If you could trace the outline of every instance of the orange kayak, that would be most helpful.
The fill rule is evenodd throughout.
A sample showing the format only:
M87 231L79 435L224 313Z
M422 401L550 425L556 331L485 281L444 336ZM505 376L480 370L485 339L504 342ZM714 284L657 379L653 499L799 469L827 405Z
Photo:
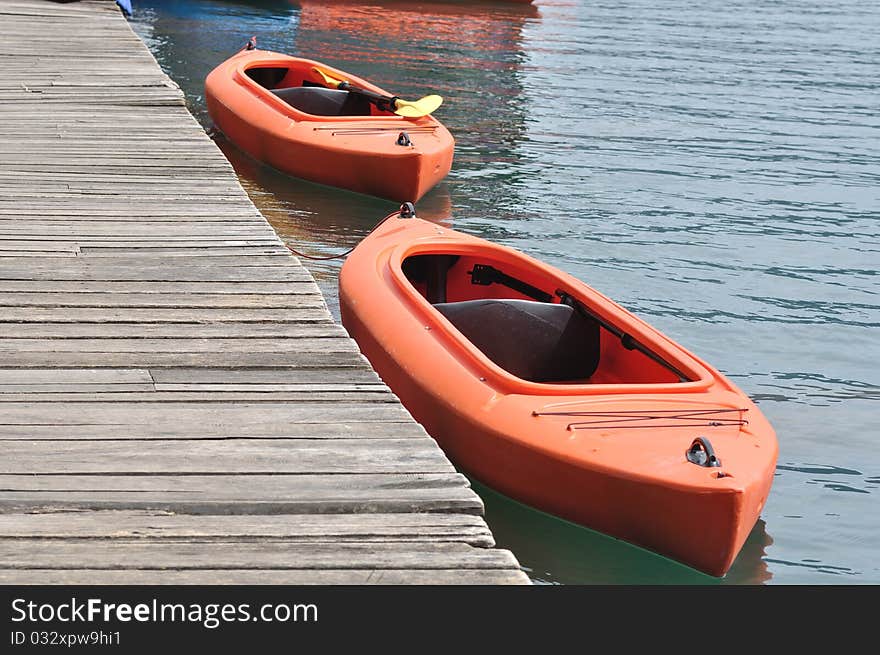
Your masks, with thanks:
M396 115L386 105L381 108L361 93L331 87L313 68L374 95L391 98L391 94L362 79L319 62L258 49L252 44L216 67L206 78L205 87L207 109L214 124L231 141L254 158L292 176L400 202L417 201L448 174L453 160L454 139L446 128L431 115L412 118Z
M577 279L520 252L413 217L407 205L360 242L340 269L339 292L342 323L379 374L457 466L495 489L523 503L637 545L714 576L723 576L729 569L763 509L773 479L778 452L775 431L753 402L721 373L631 313Z

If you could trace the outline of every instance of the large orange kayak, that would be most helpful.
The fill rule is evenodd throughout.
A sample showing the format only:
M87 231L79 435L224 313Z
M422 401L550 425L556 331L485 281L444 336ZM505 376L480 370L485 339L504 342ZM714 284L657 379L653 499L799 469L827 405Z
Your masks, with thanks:
M388 98L395 97L367 81L319 62L257 49L252 44L219 65L207 76L205 84L207 110L214 124L231 141L254 158L292 176L400 202L418 200L448 174L453 160L454 139L446 128L431 115L412 118L396 115L386 106L382 108L363 94L332 87L314 68L357 89Z
M753 402L717 370L580 280L515 250L412 217L404 210L387 219L357 245L340 270L339 293L342 322L375 369L459 468L506 495L534 507L645 548L717 577L726 574L760 515L772 483L778 451L774 430Z

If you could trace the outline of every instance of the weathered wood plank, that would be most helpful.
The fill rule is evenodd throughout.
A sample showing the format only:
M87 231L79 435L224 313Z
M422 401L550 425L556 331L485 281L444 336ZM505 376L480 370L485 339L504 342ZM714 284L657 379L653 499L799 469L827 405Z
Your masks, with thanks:
M270 569L256 570L226 569L222 571L210 570L162 570L160 574L152 570L37 569L29 568L0 569L0 584L21 586L32 585L237 585L504 585L527 585L531 583L526 574L519 569L440 569L412 570L398 569L340 570L318 569Z
M154 425L177 426L178 430L199 430L211 425L223 425L233 429L237 424L266 425L302 422L308 423L317 422L405 421L412 420L409 412L397 403L378 403L368 402L331 404L302 402L298 403L208 402L165 402L160 413L148 403L128 402L70 402L65 403L63 408L52 412L44 402L6 402L2 407L5 425L114 425L121 426Z
M380 377L371 369L365 367L357 370L333 368L299 369L262 369L256 368L236 369L188 368L177 368L159 369L150 371L152 378L156 384L223 384L238 385L305 384L342 383L368 383L379 382Z
M32 251L16 250L12 255L18 259L25 258L41 258L41 261L49 260L57 258L76 258L79 254L75 251L65 251L61 250L49 251ZM4 251L0 250L0 263L10 255L10 251Z
M327 311L320 308L312 308L308 311L302 308L295 309L221 308L106 308L99 312L89 308L79 308L7 307L2 310L2 320L25 323L80 323L107 324L141 322L145 324L179 323L235 323L258 324L267 322L308 323L332 323L332 318Z
M420 425L409 420L382 420L327 422L316 419L316 422L300 422L292 423L280 422L193 424L174 425L166 423L154 424L40 424L0 424L0 441L18 440L138 440L153 439L157 440L236 439L256 438L261 439L326 439L347 438L356 439L423 438L426 433Z
M307 292L299 294L221 294L201 293L195 294L161 293L146 294L130 293L110 293L96 292L84 294L59 293L55 292L31 293L24 292L14 293L0 293L0 307L89 307L93 308L116 307L168 307L185 308L198 307L221 308L262 308L267 309L313 307L325 307L325 301L316 288L315 292Z
M153 384L154 390L158 392L274 392L327 393L334 392L389 392L388 387L383 383L378 381L373 383L367 383L353 384L348 382L337 384L323 382L307 384L300 383L288 384L275 383L267 384L232 384L228 383L206 384L189 383L185 384Z
M39 402L56 404L55 409L47 407L47 411L57 411L60 404L70 402L135 402L156 405L171 402L243 402L332 403L399 403L398 398L385 387L377 387L366 389L254 390L174 391L160 390L145 386L126 389L93 389L85 388L48 390L44 389L7 390L0 393L0 403Z
M245 248L258 247L262 248L283 247L283 244L242 233L222 234L212 239L207 239L201 235L183 232L155 233L151 236L135 234L131 235L119 235L114 239L109 239L104 235L81 233L71 226L67 235L46 235L42 238L31 238L24 240L19 238L26 235L12 233L0 234L0 245L5 251L12 252L16 249L31 250L45 249L50 252L54 249L87 247L106 248L130 248L136 250L147 248Z
M44 368L54 365L65 368L105 367L120 368L200 367L261 368L275 367L280 369L289 368L362 367L367 364L360 352L328 352L321 350L310 352L289 351L245 352L93 352L24 351L11 350L2 353L3 367Z
M35 241L20 241L0 240L0 254L7 255L13 255L17 252L50 253L58 252L76 254L80 253L80 248L75 244L63 242Z
M223 351L223 353L344 353L357 351L357 346L350 338L337 335L319 338L302 337L294 338L261 338L257 337L221 338L119 338L110 337L97 339L85 338L65 339L61 338L45 339L0 338L0 353L12 353L21 354L33 352L72 353L82 354L95 353L195 353Z
M185 258L189 261L193 258L211 258L228 257L233 255L258 256L286 256L288 250L282 246L270 247L250 247L234 248L230 247L214 248L205 247L195 248L146 247L104 248L94 248L84 245L77 247L76 254L83 259L99 260L103 259L114 258L121 255L130 256L153 257L160 256L168 258ZM65 250L59 247L52 252L64 254ZM210 265L209 261L206 265Z
M382 514L227 515L179 515L166 512L105 510L95 513L60 512L21 514L0 514L0 539L142 539L146 540L215 539L258 540L262 539L293 540L302 542L323 541L453 541L492 548L495 540L481 517L463 514L426 513Z
M83 259L77 257L75 266L67 262L51 264L42 263L31 264L27 258L6 257L0 260L0 278L8 280L81 280L114 281L175 282L248 281L289 282L308 282L313 280L310 274L301 267L288 262L291 258L285 255L276 257L280 260L278 267L261 265L253 260L260 257L233 258L227 264L216 261L225 258L217 257L210 266L178 266L167 262L163 265L138 264L129 260L129 265L111 264L92 264L104 260L101 258ZM148 258L142 258L141 262L146 262Z
M57 510L146 509L168 511L181 514L262 514L448 512L479 514L483 513L483 503L460 474L341 474L262 475L96 475L74 476L61 474L47 475L0 476L0 513Z
M0 385L9 385L30 384L34 385L47 384L124 384L153 383L153 379L148 370L142 369L72 369L48 368L46 369L0 369Z
M157 339L262 338L279 338L286 339L347 337L347 332L337 323L221 323L72 323L14 323L0 322L0 339L12 339L143 338Z
M268 244L270 240L265 234L265 230L231 223L159 223L115 225L100 222L68 221L59 220L52 222L45 220L40 224L25 227L5 217L0 222L0 241L27 239L31 241L84 242L91 243L99 241L105 244L160 242L178 244L190 244L197 241L205 242L238 240L259 242L264 239Z
M229 540L224 542L185 541L144 543L140 540L90 541L86 543L74 540L54 542L38 539L0 540L0 569L31 568L48 569L87 568L95 570L160 570L168 568L183 570L262 569L441 569L509 569L517 566L517 562L508 551L485 548L476 548L467 544L451 542L371 543L285 543L282 549L272 541L258 543Z
M74 384L0 384L0 402L7 401L20 401L35 400L60 402L67 398L78 400L82 400L85 395L87 399L102 400L107 400L109 393L118 394L125 392L153 392L157 390L152 383L129 384L94 384L78 383ZM126 399L131 400L133 396L119 396ZM253 394L246 398L253 399ZM184 399L177 395L177 400ZM279 394L275 399L281 399ZM60 394L70 394L65 396Z
M177 221L162 221L143 219L122 224L99 217L76 216L68 218L61 216L46 216L24 222L18 217L0 214L0 235L4 238L18 239L23 238L34 240L44 239L51 240L97 239L109 242L120 240L148 240L160 237L168 240L256 238L275 238L266 234L266 226L235 211L228 220L192 221L187 217L180 216Z
M50 475L62 470L68 475L106 474L111 475L204 475L231 473L238 475L263 474L288 475L299 474L370 473L444 473L455 471L432 439L351 440L342 438L331 440L266 440L172 441L159 444L154 441L42 441L38 442L10 441L4 443L0 475Z
M348 335L339 324L318 322L306 323L287 323L279 322L247 324L234 322L194 323L153 323L147 324L123 323L0 323L0 339L35 340L60 339L90 339L94 341L105 339L150 339L155 340L218 339L251 339L273 340L312 339L347 339Z
M45 368L54 365L63 368L129 368L146 367L151 369L185 367L196 367L215 368L228 367L232 369L249 368L276 368L280 370L289 369L338 367L345 368L362 368L366 363L361 352L329 352L318 350L303 352L291 350L287 351L246 352L187 352L183 351L119 352L31 351L8 351L3 354L3 365L10 368Z

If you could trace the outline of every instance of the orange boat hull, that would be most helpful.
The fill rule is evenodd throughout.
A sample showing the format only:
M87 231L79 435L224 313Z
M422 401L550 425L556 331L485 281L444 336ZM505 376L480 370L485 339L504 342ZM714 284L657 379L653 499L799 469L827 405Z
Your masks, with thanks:
M534 507L645 548L717 577L726 574L760 515L772 483L778 451L775 432L755 405L720 373L582 282L513 250L416 219L391 218L358 245L340 272L339 293L342 322L378 373L457 466L502 493ZM453 253L467 269L478 261L490 261L528 283L553 292L553 286L579 298L687 375L684 383L647 357L621 347L605 333L600 358L617 363L630 379L615 381L616 370L598 368L593 380L580 383L536 383L521 379L496 366L424 298L424 291L404 273L405 260L428 253ZM686 453L696 437L709 439L722 466L708 468L687 460ZM487 293L499 298L522 298L515 290L449 285L450 299L462 302Z
M432 116L406 118L373 108L370 116L324 116L305 113L287 103L271 92L321 80L308 71L314 66L353 85L387 96L392 95L357 77L315 61L255 49L244 50L216 67L206 78L205 88L208 113L216 126L229 140L252 157L289 175L323 184L400 202L418 200L448 174L453 160L454 139L445 127ZM251 76L259 69L291 71L282 79L274 82L283 86L264 87ZM398 144L399 134L406 132L410 143Z

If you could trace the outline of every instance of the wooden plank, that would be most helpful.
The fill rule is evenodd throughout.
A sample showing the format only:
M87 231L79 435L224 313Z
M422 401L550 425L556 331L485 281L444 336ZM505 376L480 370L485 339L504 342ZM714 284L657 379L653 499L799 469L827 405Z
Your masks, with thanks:
M476 548L467 544L450 542L428 543L421 542L401 543L284 543L282 547L271 541L260 543L230 540L222 542L184 541L144 543L140 540L89 541L85 542L75 540L54 542L38 539L0 540L0 568L10 569L21 568L53 569L84 568L95 570L160 570L168 568L184 570L263 569L391 569L511 569L518 564L509 552L496 549Z
M0 260L0 278L8 280L83 280L106 281L183 282L240 281L289 282L306 282L313 281L309 273L297 265L289 264L287 256L277 256L281 261L277 267L261 265L252 258L234 258L225 265L213 259L211 266L180 266L167 263L163 265L133 265L130 259L128 265L110 264L90 264L104 260L92 257L87 263L79 257L75 266L66 262L53 264L32 264L25 258L7 257Z
M264 392L298 392L302 393L311 392L317 393L342 392L385 392L389 390L384 383L378 381L373 383L365 383L355 384L348 382L335 384L326 382L282 384L278 383L262 384L234 384L226 383L204 384L191 383L181 384L151 384L156 392Z
M48 254L58 252L76 254L80 253L80 248L75 244L64 242L52 242L39 240L25 241L20 241L0 240L0 253L5 254L9 253L13 254L17 252L36 252Z
M492 535L482 518L473 515L435 513L365 514L205 515L183 515L152 511L121 511L105 510L93 513L60 512L23 514L0 514L0 540L29 538L52 539L132 539L155 540L206 539L232 539L239 540L270 539L305 542L322 541L451 541L486 547L495 546Z
M177 234L164 235L156 234L151 237L141 236L119 236L113 239L96 235L82 235L71 233L65 237L57 236L23 239L17 238L24 235L0 235L0 246L3 250L74 249L79 245L82 253L84 248L101 249L120 249L125 248L135 250L163 248L167 249L182 248L192 249L203 248L248 248L253 247L264 248L284 246L277 240L256 237L246 238L233 238L241 235L218 235L211 239L199 235Z
M100 293L76 294L51 292L35 293L0 293L0 307L88 307L92 308L115 307L170 307L185 308L198 307L221 308L259 308L268 309L325 307L325 301L316 289L314 293L288 294L212 294L208 293L190 294L166 293L141 294L135 293Z
M121 426L156 425L177 426L178 430L199 430L211 425L223 425L232 428L241 424L260 425L285 424L299 422L310 423L319 421L349 423L377 421L406 421L412 419L407 410L397 403L302 403L204 402L165 402L160 413L148 403L128 402L81 402L71 401L55 409L42 402L3 403L2 409L6 425L114 425Z
M298 383L331 383L338 382L363 383L378 382L380 377L371 369L365 367L357 370L332 368L304 369L262 369L256 368L240 369L180 368L159 369L150 371L152 379L158 384L234 384L245 385L256 384L260 385Z
M253 367L264 368L273 367L281 369L290 368L362 367L367 364L360 352L328 352L321 350L310 352L289 351L243 352L96 352L21 351L13 350L1 353L4 367L43 368L54 365L65 368L94 367L132 368L137 367L157 368L164 367L219 367L242 368Z
M154 405L172 402L208 402L212 403L237 402L273 403L277 402L296 403L351 403L398 404L398 398L385 387L376 387L365 389L348 389L238 390L222 390L176 391L160 390L144 385L127 389L101 388L24 389L0 391L0 403L38 402L60 404L70 402L84 402L103 403L111 401L123 403L134 402Z
M168 441L160 445L153 441L43 441L31 443L24 441L4 442L3 457L0 461L0 475L50 475L58 471L71 475L107 474L112 475L205 475L232 473L237 475L264 474L286 475L299 474L366 473L442 473L455 471L432 439L378 440L339 439L329 440L260 440Z
M153 383L153 379L148 370L142 369L73 369L48 368L44 369L0 369L0 385L33 384L31 385L48 384L124 384Z
M245 439L249 438L270 439L334 439L342 437L356 439L423 438L426 434L420 425L409 420L382 420L327 422L316 418L315 422L298 422L292 423L265 421L254 423L239 422L177 425L167 423L151 424L27 424L0 424L0 441L18 440L146 440Z
M0 339L0 353L12 353L21 354L33 352L72 353L82 354L101 353L195 353L223 351L223 353L312 353L345 353L357 351L357 345L350 338L337 335L319 338L301 337L295 338L261 338L257 337L219 338L114 338L110 337L97 339L84 338L66 339L61 338L43 339Z
M257 256L285 256L287 252L286 248L280 247L206 248L208 247L192 248L149 247L103 248L98 249L83 245L77 248L76 253L81 259L105 259L122 255L132 255L146 257L162 256L168 258L185 258L189 261L193 258L211 258L228 257L232 255ZM52 252L65 253L63 249L59 248Z
M307 323L332 323L332 318L324 308L296 309L215 308L105 308L100 312L87 308L49 308L31 307L25 308L7 307L2 310L2 320L26 323L82 323L107 324L141 322L145 324L176 323L225 323L229 322L255 324L270 322Z
M446 512L483 514L483 503L469 487L466 478L457 473L393 474L366 474L234 475L97 475L71 476L60 473L51 475L0 475L0 513L18 513L34 511L129 509L163 510L180 514L263 514Z
M256 338L305 339L348 337L347 333L340 325L328 322L298 323L269 322L263 323L236 323L232 322L200 323L54 323L43 322L21 323L0 322L0 339L16 339L139 338L162 339Z
M58 258L76 258L79 253L72 251L63 251L59 250L50 252L44 251L28 251L18 250L12 253L17 259L28 258L34 258L38 257L44 260ZM0 251L0 263L8 258L11 254L7 251Z
M106 222L86 221L43 220L39 224L29 223L27 227L4 216L0 221L0 240L19 240L25 237L30 241L86 242L101 241L108 244L125 242L149 243L161 240L166 243L190 243L194 241L231 240L269 240L264 231L256 226L225 222L198 223L184 222L171 223L151 222L129 223L123 226Z
M160 369L153 371L142 369L106 369L86 368L70 369L56 368L34 369L4 369L0 370L0 386L12 386L24 384L42 385L80 384L84 385L99 384L103 385L153 383L161 386L195 388L206 386L252 388L268 388L274 385L293 387L343 386L348 385L374 386L382 384L377 374L366 368L358 370L331 368L303 369Z
M162 570L160 576L153 570L38 569L28 568L0 569L0 584L21 586L34 585L234 585L493 585L527 585L531 583L525 573L517 569L440 569L418 570L393 569L343 570L313 569L270 569L256 570L226 569L222 571L210 570Z
M85 395L87 399L100 400L108 400L107 394L115 394L141 392L156 392L156 387L151 383L125 384L116 383L112 384L78 383L72 384L65 383L56 384L0 384L0 402L36 400L45 401L61 402L66 398L81 400ZM131 400L133 396L119 396L123 398ZM251 399L256 398L253 394L244 397ZM274 399L280 399L281 395L276 395ZM184 398L177 396L178 400Z
M187 226L201 226L228 225L231 229L240 227L242 217L248 213L228 206L218 207L204 211L201 203L197 206L177 205L174 210L162 210L143 204L134 208L130 205L115 208L106 203L100 208L93 205L82 206L70 201L54 206L47 204L40 207L18 203L13 205L8 199L0 199L0 225L6 226L16 223L26 222L92 226L101 223L109 227L114 225L120 228L119 234L125 235L143 225L161 223L165 229L180 228L182 221ZM136 217L132 216L132 210L136 210ZM266 220L260 217L260 221Z

